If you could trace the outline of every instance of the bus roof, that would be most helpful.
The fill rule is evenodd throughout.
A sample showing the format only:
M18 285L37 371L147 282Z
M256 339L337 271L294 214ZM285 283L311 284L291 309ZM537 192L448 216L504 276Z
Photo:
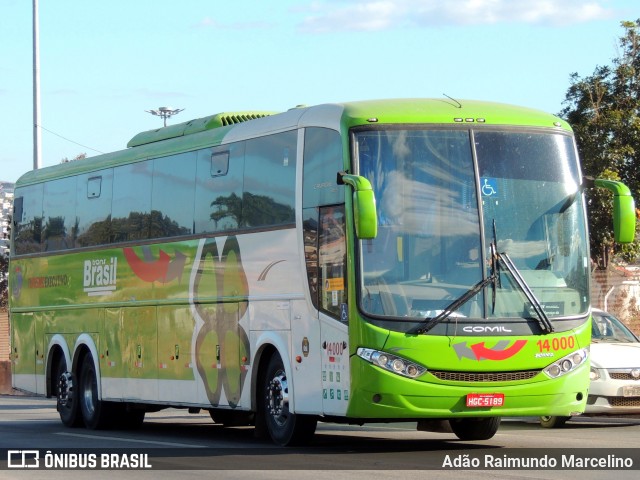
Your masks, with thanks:
M87 172L96 171L118 165L182 152L288 129L314 125L338 129L360 125L383 124L459 124L467 128L474 125L524 126L550 128L572 131L567 123L554 115L533 109L505 104L472 100L456 100L448 98L435 99L401 99L371 100L297 107L281 113L259 111L218 114L136 134L127 144L127 149L30 171L21 176L16 183L16 187Z

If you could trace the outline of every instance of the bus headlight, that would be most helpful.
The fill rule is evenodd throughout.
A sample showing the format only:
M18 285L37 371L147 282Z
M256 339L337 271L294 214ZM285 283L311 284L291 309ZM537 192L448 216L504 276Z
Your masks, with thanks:
M582 349L571 353L547 366L543 371L551 378L556 378L564 375L574 370L587 361L589 353L589 349Z
M427 371L425 367L409 361L400 357L388 353L362 347L357 349L357 355L367 361L388 371L410 378L415 378L421 375Z

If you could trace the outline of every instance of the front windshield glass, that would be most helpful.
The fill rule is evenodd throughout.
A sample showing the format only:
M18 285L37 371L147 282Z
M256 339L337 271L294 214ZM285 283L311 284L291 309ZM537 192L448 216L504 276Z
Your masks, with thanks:
M360 174L371 182L376 196L378 212L378 236L372 240L363 240L360 245L360 308L375 322L381 321L388 328L406 331L425 319L434 317L490 274L489 247L494 240L494 224L498 251L508 255L551 319L585 312L588 298L588 268L584 220L575 151L570 137L557 134L485 129L477 130L427 129L362 130L355 132L354 143ZM448 316L459 319L534 318L530 303L506 270L501 270L499 282L484 288Z
M594 312L592 320L592 340L597 343L602 342L610 342L615 343L619 342L626 343L638 343L639 341L636 337L622 322L612 315L604 312Z

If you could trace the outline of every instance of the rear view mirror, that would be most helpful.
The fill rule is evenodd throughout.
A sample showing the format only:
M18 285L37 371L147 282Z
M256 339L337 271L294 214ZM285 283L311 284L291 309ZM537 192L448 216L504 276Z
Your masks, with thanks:
M354 221L357 239L374 239L377 235L377 217L375 200L375 196L370 183L367 179L361 176L347 174L344 172L338 172L338 183L350 185L354 189L353 196Z
M608 189L614 194L613 201L613 214L614 234L616 242L623 243L630 243L634 240L636 216L635 209L635 202L627 186L620 182L611 180L595 179L595 186Z

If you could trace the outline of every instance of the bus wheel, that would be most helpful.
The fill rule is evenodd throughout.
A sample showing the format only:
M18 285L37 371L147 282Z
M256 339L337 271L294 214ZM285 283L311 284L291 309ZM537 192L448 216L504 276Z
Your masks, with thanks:
M492 438L497 431L500 423L500 417L485 417L483 418L475 418L453 419L449 420L450 425L453 432L460 440L486 440Z
M80 405L80 409L85 426L89 429L100 429L104 427L110 419L109 416L109 404L98 399L97 375L93 359L91 354L86 354L84 358L80 369L80 373L78 399Z
M67 367L65 359L61 358L56 367L55 376L56 382L55 389L57 401L57 410L63 424L68 427L77 427L82 425L82 419L79 413L77 398L77 394L74 375L67 371Z
M284 446L303 444L310 440L316 429L317 421L316 417L291 413L289 409L289 388L285 370L281 357L275 353L270 359L261 381L261 392L260 413L263 417L269 434L274 443Z
M572 417L568 416L540 416L540 425L545 428L556 428L561 427Z

